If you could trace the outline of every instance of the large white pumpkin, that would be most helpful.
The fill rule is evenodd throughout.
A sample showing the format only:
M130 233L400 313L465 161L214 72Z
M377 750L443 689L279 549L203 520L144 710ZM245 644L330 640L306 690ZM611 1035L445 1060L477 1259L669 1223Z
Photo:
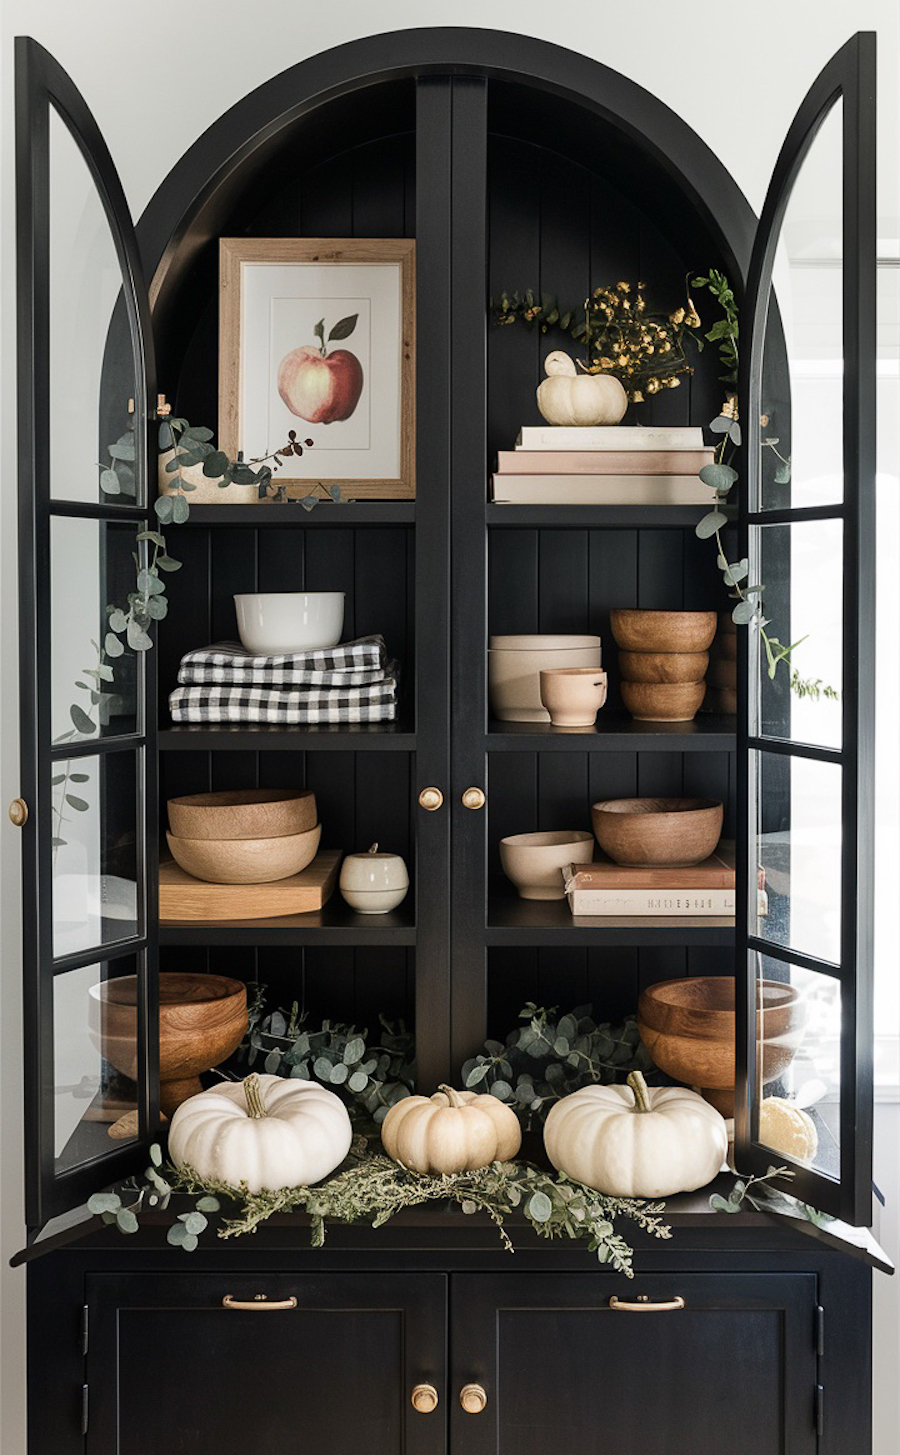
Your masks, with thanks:
M169 1134L169 1155L176 1166L188 1165L203 1177L235 1186L245 1183L251 1192L312 1184L321 1180L345 1159L353 1136L347 1108L337 1096L314 1081L253 1074L242 1082L222 1084L186 1099L173 1114Z
M588 1086L563 1098L552 1107L544 1128L544 1145L552 1165L569 1177L610 1196L656 1198L702 1187L711 1181L721 1169L727 1150L727 1133L724 1118L699 1095L683 1087L648 1088L640 1072L632 1072L626 1086Z
M611 374L579 374L572 359L562 351L554 351L546 357L544 368L547 376L538 387L536 397L539 410L544 419L552 425L584 427L619 424L627 408L627 395L620 381Z
M423 1173L448 1174L484 1167L495 1161L505 1161L516 1155L521 1144L521 1128L516 1114L495 1096L461 1091L442 1085L432 1097L413 1096L402 1099L391 1108L382 1124L382 1142L388 1155L406 1167Z

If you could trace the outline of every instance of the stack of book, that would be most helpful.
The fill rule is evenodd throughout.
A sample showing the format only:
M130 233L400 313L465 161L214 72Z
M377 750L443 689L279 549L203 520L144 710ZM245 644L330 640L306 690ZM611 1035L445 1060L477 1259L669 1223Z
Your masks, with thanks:
M712 856L691 868L626 868L607 860L585 865L574 865L564 874L567 897L572 916L613 917L686 917L733 916L735 911L735 863L733 843L722 841ZM764 875L761 869L758 878L759 914L767 912Z
M714 450L704 446L701 427L603 426L599 427L523 426L514 450L498 452L496 473L492 475L491 498L497 503L630 505L634 504L711 505L714 500L713 490L698 478L700 469L714 461Z

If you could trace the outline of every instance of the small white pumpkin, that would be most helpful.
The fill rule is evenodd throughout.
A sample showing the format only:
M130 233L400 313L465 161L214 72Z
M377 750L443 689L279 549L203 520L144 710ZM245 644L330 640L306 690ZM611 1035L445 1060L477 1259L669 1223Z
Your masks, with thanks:
M784 1098L773 1096L762 1100L759 1110L759 1141L767 1147L808 1165L813 1161L818 1149L818 1133L814 1122L807 1112L794 1103Z
M521 1144L521 1130L517 1115L495 1096L457 1090L442 1084L432 1097L412 1096L397 1102L389 1111L382 1124L382 1142L388 1155L406 1167L422 1173L441 1174L471 1170L514 1157Z
M186 1099L173 1114L169 1135L169 1155L176 1166L188 1165L202 1176L233 1186L245 1183L251 1192L312 1184L325 1177L345 1159L353 1138L349 1115L341 1099L314 1081L253 1074L241 1082L221 1084Z
M563 351L554 351L547 356L544 366L547 377L538 386L536 398L539 410L544 419L552 425L584 427L619 424L627 408L628 400L625 390L619 380L610 374L579 374L572 359Z
M648 1088L640 1072L631 1072L626 1085L588 1086L563 1098L552 1107L544 1128L544 1145L552 1165L571 1178L610 1196L656 1198L703 1187L719 1173L727 1151L727 1133L724 1118L699 1095L683 1087Z

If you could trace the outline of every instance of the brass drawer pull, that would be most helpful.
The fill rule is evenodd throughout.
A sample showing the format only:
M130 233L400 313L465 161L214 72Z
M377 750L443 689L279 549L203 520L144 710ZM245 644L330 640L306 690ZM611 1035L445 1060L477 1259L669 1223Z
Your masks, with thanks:
M673 1300L653 1302L645 1295L640 1295L636 1301L632 1302L619 1300L615 1295L609 1298L609 1307L615 1311L636 1312L654 1312L682 1310L685 1306L685 1301L683 1297L677 1295Z
M425 1414L431 1413L437 1407L439 1400L438 1392L432 1384L426 1383L420 1383L415 1386L411 1393L411 1404L417 1412Z
M246 1311L282 1311L297 1308L298 1301L295 1295L283 1300L269 1300L266 1295L260 1294L256 1295L252 1301L243 1301L237 1300L230 1294L222 1297L222 1306L227 1309Z
M459 1394L460 1405L467 1414L480 1414L486 1406L488 1401L486 1392L480 1384L470 1383L462 1387Z

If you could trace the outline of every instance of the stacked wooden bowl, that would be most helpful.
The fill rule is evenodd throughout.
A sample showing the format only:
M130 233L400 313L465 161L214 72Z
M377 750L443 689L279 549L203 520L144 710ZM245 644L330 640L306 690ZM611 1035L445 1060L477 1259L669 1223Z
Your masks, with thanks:
M735 714L737 709L737 628L729 611L718 613L718 628L709 653L710 658L706 681L706 696L704 705L707 710L727 714Z
M256 789L210 793L170 799L168 805L170 830L165 837L176 864L193 877L214 884L269 884L297 874L308 866L316 855L321 835L315 796L310 790L280 790Z
M625 707L637 721L691 721L703 702L709 648L716 629L716 613L625 609L611 611L611 629L619 650L620 687Z

